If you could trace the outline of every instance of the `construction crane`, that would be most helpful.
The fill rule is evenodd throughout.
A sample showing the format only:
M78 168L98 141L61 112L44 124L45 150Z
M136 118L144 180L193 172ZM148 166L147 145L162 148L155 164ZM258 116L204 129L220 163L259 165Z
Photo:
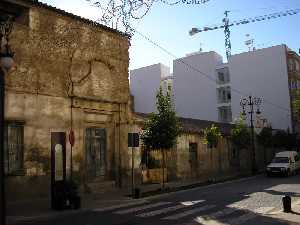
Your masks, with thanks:
M230 22L229 19L228 14L229 16L230 11L226 11L224 12L225 16L222 21L223 22L222 24L210 26L206 26L202 28L192 28L189 32L190 35L193 35L197 33L220 29L224 29L225 37L225 44L227 60L228 60L231 55L231 48L230 33L230 29L228 29L232 26L236 26L251 23L267 20L272 19L293 15L300 13L300 9L296 9L292 10L289 10L265 15L252 18L243 19L236 21Z

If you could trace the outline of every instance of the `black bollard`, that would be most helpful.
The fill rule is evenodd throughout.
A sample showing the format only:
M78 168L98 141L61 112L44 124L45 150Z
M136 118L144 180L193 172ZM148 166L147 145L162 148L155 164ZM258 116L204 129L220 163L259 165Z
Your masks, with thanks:
M136 199L140 198L140 189L139 188L135 188L134 191L134 198Z
M285 195L282 199L283 207L283 211L287 213L290 213L292 211L291 208L291 197L286 195L286 197Z

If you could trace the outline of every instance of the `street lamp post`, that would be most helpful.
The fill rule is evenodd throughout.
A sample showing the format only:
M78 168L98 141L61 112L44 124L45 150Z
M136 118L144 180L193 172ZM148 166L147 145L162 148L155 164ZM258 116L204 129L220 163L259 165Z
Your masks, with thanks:
M8 37L12 29L12 18L7 15L1 15L0 18L0 207L1 205L0 214L0 224L6 225L6 212L5 189L5 177L4 154L4 115L5 109L4 111L5 101L5 74L9 71L13 64L13 54L8 44Z
M254 97L250 95L250 96L242 98L240 101L240 104L242 108L242 114L245 118L246 114L246 110L249 115L250 113L250 121L251 135L251 139L252 157L252 173L254 174L257 172L256 161L255 147L254 138L254 126L253 121L254 123L253 116L254 113L258 115L261 113L259 108L262 102L262 99L257 97ZM254 106L256 106L256 111L254 111ZM247 108L248 106L248 110Z

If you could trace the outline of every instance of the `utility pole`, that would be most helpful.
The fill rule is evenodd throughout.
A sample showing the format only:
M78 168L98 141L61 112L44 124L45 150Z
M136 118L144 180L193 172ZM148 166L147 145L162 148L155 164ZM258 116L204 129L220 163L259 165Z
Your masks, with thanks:
M5 79L5 75L2 69L0 67L0 125L1 123L0 132L0 168L0 208L1 206L0 213L0 223L4 225L6 224L6 209L5 190L5 178L4 153L4 127L5 129L4 122L4 107Z
M255 144L254 139L254 123L253 115L254 113L258 115L261 113L260 110L259 106L261 105L262 101L262 99L257 97L254 97L250 95L250 96L242 98L240 101L240 104L242 108L242 116L246 117L246 110L249 115L250 113L250 121L251 137L251 141L252 159L252 174L256 174L257 171L256 160ZM256 111L254 111L254 106L256 106ZM248 109L245 108L249 107L248 108Z

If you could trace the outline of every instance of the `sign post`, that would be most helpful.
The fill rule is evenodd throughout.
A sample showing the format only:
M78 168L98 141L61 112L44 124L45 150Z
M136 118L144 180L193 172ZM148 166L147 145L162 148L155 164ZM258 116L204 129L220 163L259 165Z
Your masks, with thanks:
M132 197L134 197L135 184L134 181L134 148L139 146L139 134L137 133L128 133L128 147L131 147L132 155L132 176L131 174L132 178Z
M75 141L75 137L74 132L71 128L69 135L69 142L71 146L70 155L70 177L72 181L73 175L73 155L72 157L73 153L73 148Z

